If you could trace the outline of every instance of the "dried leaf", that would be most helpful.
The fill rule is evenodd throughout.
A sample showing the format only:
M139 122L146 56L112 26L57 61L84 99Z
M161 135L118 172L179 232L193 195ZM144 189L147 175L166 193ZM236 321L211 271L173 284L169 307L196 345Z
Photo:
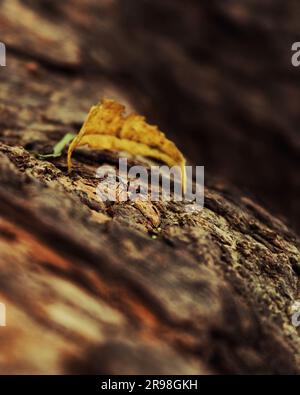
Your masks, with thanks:
M125 111L124 106L112 100L104 99L101 104L92 107L79 133L73 141L68 150L68 166L70 170L72 165L71 159L73 151L78 147L85 145L95 149L108 149L120 151L127 151L134 155L141 155L150 157L161 160L169 166L180 166L181 170L183 190L185 190L186 179L185 164L185 159L174 143L166 138L164 134L155 126L147 124L144 117L136 114L124 115Z

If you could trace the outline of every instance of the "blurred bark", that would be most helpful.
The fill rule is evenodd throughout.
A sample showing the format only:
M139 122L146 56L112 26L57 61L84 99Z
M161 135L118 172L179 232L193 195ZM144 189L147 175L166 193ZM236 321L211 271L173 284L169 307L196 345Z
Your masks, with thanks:
M147 25L136 35L133 23L125 26L124 17L142 27L141 12L163 28L156 16L171 8L176 16L178 2L166 2L156 9L156 2L134 2L136 8L123 9L119 2L108 1L68 2L39 1L1 1L1 39L9 45L7 67L0 69L0 302L7 304L7 327L0 329L0 373L178 373L299 373L299 333L291 323L291 307L299 298L299 241L287 226L260 206L246 194L228 186L227 182L207 180L205 207L201 212L187 213L182 205L170 202L100 203L96 195L96 168L106 163L115 164L117 155L101 152L76 153L74 171L68 175L65 156L52 162L36 159L35 152L50 152L54 143L67 132L78 130L90 106L104 96L114 97L133 108L143 109L166 125L194 160L207 158L193 151L195 136L190 132L197 129L205 117L216 122L223 122L214 113L193 117L198 112L193 94L202 95L197 89L206 79L187 57L163 37L166 32L149 32ZM213 137L204 137L209 149L211 140L220 145L223 157L233 154L224 143L225 134L214 134L220 125L209 123ZM162 51L169 60L179 57L172 72L190 75L193 87L180 78L168 80L169 67L163 65ZM216 100L215 92L203 85L204 100ZM196 25L180 24L190 30L198 24L198 14L190 7L191 18L196 18ZM174 38L186 40L194 35L174 31ZM182 85L176 100L171 98L175 82ZM203 10L212 14L217 3L213 1L211 7L203 6ZM157 50L150 63L149 49L153 44ZM212 80L216 85L221 76L211 71ZM192 143L183 140L183 135L192 137ZM247 174L242 162L239 173Z

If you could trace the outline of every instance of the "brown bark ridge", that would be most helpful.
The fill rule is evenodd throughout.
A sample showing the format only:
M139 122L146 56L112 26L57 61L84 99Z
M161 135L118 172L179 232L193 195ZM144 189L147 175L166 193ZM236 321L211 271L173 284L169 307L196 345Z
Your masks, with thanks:
M282 374L298 374L300 370L299 330L291 323L292 307L299 298L300 251L298 238L283 223L247 196L224 183L207 180L204 209L199 212L185 212L183 204L171 202L118 202L106 204L97 200L96 187L102 181L94 177L99 166L116 163L116 154L104 152L76 152L72 174L67 173L66 156L50 161L42 161L35 156L35 152L49 152L55 142L67 132L78 130L90 106L104 96L114 97L134 108L134 103L116 74L103 72L96 76L88 74L80 55L81 45L75 27L84 32L85 14L80 1L66 11L74 23L72 28L67 24L55 22L30 6L31 2L3 1L0 18L3 27L3 40L9 44L7 67L0 69L0 302L7 305L7 327L0 327L0 373L7 373L170 374L259 373ZM102 1L108 13L112 2ZM94 58L100 54L91 52L91 64ZM110 62L103 54L102 62Z

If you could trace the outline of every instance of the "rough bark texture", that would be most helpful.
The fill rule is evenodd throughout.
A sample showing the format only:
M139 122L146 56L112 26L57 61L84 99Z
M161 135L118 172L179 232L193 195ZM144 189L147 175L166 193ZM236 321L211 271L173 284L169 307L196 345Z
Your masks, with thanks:
M104 96L112 96L127 104L128 108L145 109L167 126L194 161L198 159L192 144L184 140L178 130L185 123L188 137L203 120L193 117L194 95L201 95L200 91L187 92L187 81L177 77L185 93L176 106L183 106L182 116L168 94L168 80L163 73L156 75L157 67L167 67L148 58L151 45L170 59L178 58L174 70L187 67L193 71L195 67L184 54L185 49L193 50L187 34L177 37L186 41L174 48L161 31L156 40L146 25L139 35L134 34L133 24L125 27L125 21L136 21L138 30L140 13L145 13L147 20L167 9L184 16L177 2L138 1L133 8L123 9L124 2L104 1L85 1L59 2L1 1L1 40L9 44L7 67L0 70L0 301L7 304L7 327L0 328L0 373L191 373L300 373L300 333L291 323L291 307L299 298L300 253L298 240L288 227L249 197L223 182L207 180L204 210L188 214L182 204L169 202L134 202L104 204L97 199L96 188L100 181L95 177L96 169L105 163L116 164L117 155L105 152L77 152L73 172L68 175L65 156L52 162L36 159L35 152L50 152L54 143L67 132L78 130L90 106ZM214 3L200 8L192 0L187 10L196 21L185 29L198 25L198 18L206 22L206 16L231 11ZM218 100L205 83L202 92L206 100ZM218 149L227 150L222 132L211 139L221 144ZM258 116L271 116L273 109L261 110ZM192 78L201 79L201 69L195 68ZM217 84L219 76L212 71L211 79ZM209 123L213 134L220 126ZM247 108L247 99L235 98ZM293 135L285 134L289 148ZM156 26L164 26L170 34L170 26L157 22ZM239 174L247 170L243 161ZM251 89L244 91L251 101ZM187 120L195 122L190 129ZM128 46L131 37L135 44Z

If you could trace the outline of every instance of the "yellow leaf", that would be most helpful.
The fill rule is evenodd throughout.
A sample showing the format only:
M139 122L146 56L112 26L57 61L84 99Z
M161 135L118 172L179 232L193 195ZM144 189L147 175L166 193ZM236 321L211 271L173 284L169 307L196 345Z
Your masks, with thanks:
M112 100L104 99L101 104L92 107L79 133L70 145L68 152L68 168L71 169L72 164L71 159L73 151L78 147L85 145L95 149L108 149L120 151L127 151L134 155L140 155L150 157L161 160L169 166L180 166L181 170L182 184L183 190L185 190L186 184L185 158L173 142L167 139L164 134L155 126L147 124L144 117L136 114L124 115L125 111L124 106Z

